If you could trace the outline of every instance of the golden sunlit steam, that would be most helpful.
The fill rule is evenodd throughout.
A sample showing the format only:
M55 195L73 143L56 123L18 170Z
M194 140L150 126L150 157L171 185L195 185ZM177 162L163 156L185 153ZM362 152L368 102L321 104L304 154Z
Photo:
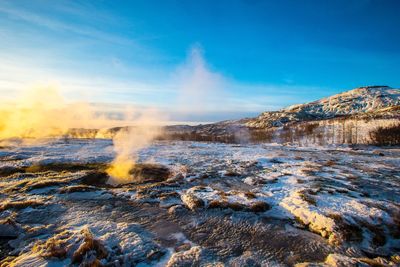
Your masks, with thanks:
M161 134L161 126L166 119L164 113L151 109L133 107L122 115L119 123L123 122L124 127L113 136L108 135L106 130L102 128L119 126L105 115L100 116L93 106L84 102L67 103L55 86L45 86L35 88L26 92L15 101L15 105L1 111L0 132L0 139L16 138L30 138L34 140L38 139L64 137L72 129L78 129L74 133L74 137L81 137L79 129L101 129L96 133L96 138L113 138L115 157L107 171L111 184L118 184L134 182L135 178L130 173L138 159L138 152L151 144L154 139ZM178 70L175 83L179 89L177 106L181 107L183 111L194 110L198 112L213 103L212 96L218 92L223 79L217 74L210 71L202 56L201 50L196 46L191 52L186 63Z
M1 119L0 120L0 139L15 138L32 138L36 139L54 137L59 137L66 133L70 128L94 128L99 126L107 120L96 114L94 110L89 104L81 102L67 103L55 86L44 86L42 87L36 87L23 93L10 107L0 110Z
M158 135L161 133L161 127L156 126L155 124L151 125L149 124L154 117L147 116L146 121L139 122L136 126L121 130L113 137L114 149L117 155L106 172L111 176L110 184L120 184L133 182L135 178L130 173L138 159L138 151L143 148L147 147L154 139Z
M17 137L24 138L42 138L62 134L66 127L67 127L68 121L64 124L59 121L60 117L59 116L64 113L66 106L62 98L55 88L48 87L46 88L36 88L33 90L25 92L16 102L11 108L1 110L0 133L0 139Z
M89 128L96 129L117 126L113 120L108 119L104 116L98 115L92 106L87 103L67 103L55 86L45 86L32 89L25 92L17 99L13 105L6 109L0 111L1 118L0 125L0 140L12 138L29 138L31 143L44 138L56 138L61 137L67 133L71 128ZM123 128L113 136L113 140L114 148L116 155L107 171L111 178L110 183L117 184L132 182L134 178L129 173L134 166L137 159L137 154L139 150L149 145L154 138L161 133L161 117L159 112L151 109L130 109L124 113L122 121L133 126ZM101 136L101 130L97 136Z

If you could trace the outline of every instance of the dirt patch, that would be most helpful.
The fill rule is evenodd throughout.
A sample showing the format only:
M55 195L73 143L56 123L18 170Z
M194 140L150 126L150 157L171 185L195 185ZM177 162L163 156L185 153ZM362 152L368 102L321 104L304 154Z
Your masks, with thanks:
M99 190L96 187L84 185L75 185L73 186L67 186L59 189L59 193L63 194L66 193L83 192L89 192Z
M0 168L0 176L7 176L17 173L23 173L26 171L22 168L20 168L9 166L5 166Z
M314 196L311 195L315 195L315 193L314 191L305 189L305 190L300 191L299 194L302 199L303 200L307 202L308 204L316 206L316 200Z
M157 182L161 182L167 180L171 175L172 174L169 168L165 166L158 164L136 164L133 169L130 170L130 174L134 177L135 181L142 183Z
M92 171L81 177L81 183L85 185L98 186L100 187L107 186L107 182L110 177L109 176L106 172L98 171Z
M43 243L39 241L33 246L32 251L40 253L41 256L45 258L66 258L68 250L67 247L69 246L69 242L68 238L71 233L67 232L69 231L65 231L55 236L50 238L45 242Z
M204 201L196 196L192 194L185 194L181 196L181 198L184 204L190 209L194 211L198 209L200 209L204 207L205 205Z
M99 259L107 258L108 253L106 249L102 243L98 240L94 238L91 232L86 227L81 231L84 237L84 241L74 253L72 257L72 263L80 263L84 266L101 266Z
M357 225L352 224L347 222L343 217L343 216L337 213L333 213L328 215L328 217L332 218L335 222L335 223L337 230L342 236L345 241L352 242L361 242L363 239L363 232L361 228Z
M26 190L29 191L36 189L37 189L54 186L60 186L65 184L69 182L70 181L66 180L50 179L52 180L47 180L34 183L30 183L26 186Z
M14 202L9 201L1 204L0 207L0 211L3 211L9 209L23 209L29 207L34 207L46 204L43 201L39 200L25 200L23 201L12 201Z
M243 194L249 199L253 199L257 197L256 194L250 191L248 191Z
M225 209L229 208L235 211L241 211L246 209L246 206L242 204L234 202L230 202L223 200L214 200L210 202L208 206L209 209L214 209L216 208Z
M270 209L272 207L267 203L262 201L259 201L252 203L249 208L250 211L255 212L264 212Z
M51 163L49 164L35 164L25 168L25 172L32 172L30 173L49 171L55 171L59 172L64 171L68 171L73 172L85 170L103 170L106 168L106 164L96 163Z
M239 211L260 212L264 212L270 209L270 205L268 203L261 201L257 201L253 203L249 206L247 206L241 203L235 202L229 202L225 200L211 200L208 206L209 209L214 209L218 208L222 209L226 209L230 208L234 211Z

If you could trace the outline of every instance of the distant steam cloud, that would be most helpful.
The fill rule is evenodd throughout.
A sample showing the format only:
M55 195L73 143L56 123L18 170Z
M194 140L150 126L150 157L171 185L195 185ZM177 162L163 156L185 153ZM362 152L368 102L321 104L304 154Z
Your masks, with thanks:
M223 81L222 77L216 73L210 71L203 57L201 49L197 46L192 49L186 62L177 70L174 83L178 85L178 90L176 102L177 104L177 109L183 112L202 112L214 104L216 95L221 94ZM140 115L134 120L135 126L130 128L119 131L113 139L116 156L107 172L112 178L111 182L116 184L133 182L134 177L130 173L136 163L139 150L150 145L154 138L161 134L162 128L159 126L161 121L166 121L165 115L161 117L161 111L152 109L154 110L142 110L139 112L133 112Z
M15 138L38 138L57 137L63 135L71 128L94 128L103 125L107 119L97 114L93 108L88 104L83 102L67 103L64 98L59 92L56 86L49 85L38 86L24 92L15 101L12 106L0 110L1 115L0 126L0 139Z
M48 138L56 138L61 137L67 133L71 128L95 128L110 127L115 126L115 121L105 115L101 115L88 103L81 102L67 103L56 87L49 85L44 86L39 86L25 92L15 101L14 105L0 111L1 118L0 125L0 139L19 138L28 138L30 142L34 142ZM137 157L137 152L141 149L149 145L154 138L161 133L161 120L166 117L156 110L148 108L137 108L131 107L122 114L124 121L128 122L132 127L124 128L118 132L113 139L114 148L116 156L107 171L111 177L111 183L123 183L132 182L132 177L128 174L135 164Z
M177 71L175 76L178 88L178 94L177 101L178 105L177 110L188 113L192 112L194 113L205 112L209 110L213 110L218 109L218 100L223 99L224 93L223 89L225 83L224 79L220 74L213 72L207 64L203 56L203 50L198 46L196 46L191 49L187 60Z
M63 136L72 128L101 128L115 126L115 116L109 116L105 112L99 113L94 105L84 102L67 103L64 98L59 92L56 86L47 85L36 87L26 92L15 101L15 105L1 111L0 132L0 139L4 139L16 137L37 139ZM161 134L163 122L167 121L167 116L158 109L135 106L131 106L126 110L122 112L118 119L127 122L129 127L123 128L113 137L113 144L116 155L107 171L111 178L111 183L117 184L133 182L134 177L130 174L138 159L138 152L151 144L155 137ZM177 69L172 82L177 91L175 98L170 99L180 112L197 114L218 109L224 94L223 90L225 82L222 76L212 71L205 61L200 47L196 46L191 51L185 63Z

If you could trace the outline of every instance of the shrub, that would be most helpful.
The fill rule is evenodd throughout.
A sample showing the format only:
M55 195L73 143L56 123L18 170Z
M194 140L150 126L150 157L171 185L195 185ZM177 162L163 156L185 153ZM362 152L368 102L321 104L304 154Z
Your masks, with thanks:
M370 135L371 143L375 145L400 145L400 125L391 125L393 126L383 127L379 127L375 129L376 130L370 132Z

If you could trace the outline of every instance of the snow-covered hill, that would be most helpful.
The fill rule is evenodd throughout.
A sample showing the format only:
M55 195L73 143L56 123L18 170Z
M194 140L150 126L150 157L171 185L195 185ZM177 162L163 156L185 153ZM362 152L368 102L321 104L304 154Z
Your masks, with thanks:
M238 120L232 120L196 126L182 125L166 126L159 140L209 141L230 143L235 142L243 143L250 142L266 142L306 144L377 144L371 139L371 135L377 128L400 127L400 89L394 89L387 86L368 86L358 88L309 103L295 105L276 111L264 112L257 117ZM98 130L94 129L71 129L65 137L80 138L111 138L122 128L115 128ZM385 143L394 144L390 141Z
M253 119L246 120L246 126L250 127L259 128L278 127L290 122L306 121L331 118L341 116L365 113L372 113L386 108L400 105L400 89L396 89L386 86L367 86L358 88L305 104L301 104L290 106L279 111L265 112Z

